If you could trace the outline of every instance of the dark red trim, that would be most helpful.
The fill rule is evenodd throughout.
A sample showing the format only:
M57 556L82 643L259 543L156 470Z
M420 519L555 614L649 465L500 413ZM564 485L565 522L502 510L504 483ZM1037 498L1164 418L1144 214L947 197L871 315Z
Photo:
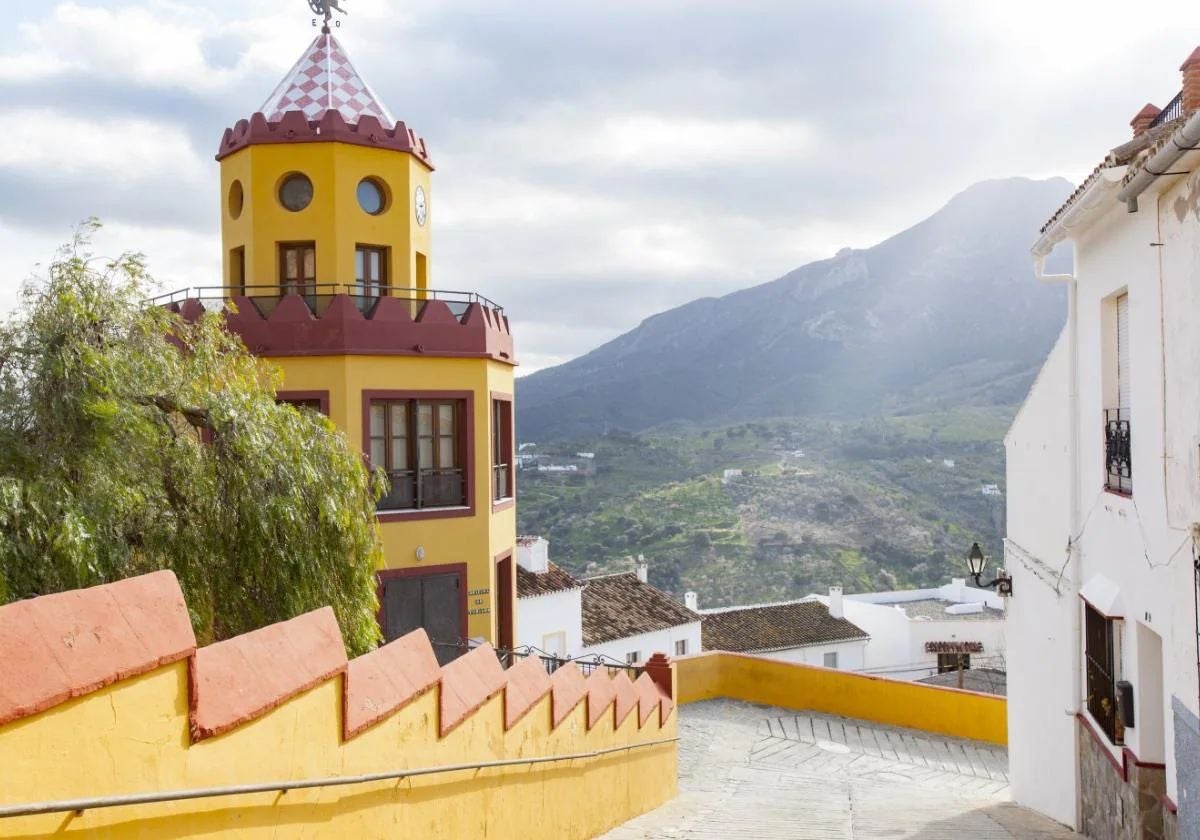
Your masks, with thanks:
M1165 793L1159 796L1160 803L1173 815L1177 815L1178 811L1176 803L1167 795Z
M462 400L464 404L463 440L461 454L464 473L464 490L467 502L466 507L436 508L377 512L377 518L380 522L462 517L474 516L476 510L475 487L475 435L474 392L467 390L435 391L407 390L372 390L362 390L361 411L363 457L369 459L370 436L370 403L374 400Z
M517 448L515 434L515 402L513 393L492 390L488 393L490 397L489 412L489 424L495 421L495 415L491 403L503 402L508 404L508 424L509 428L508 451L508 482L509 496L501 500L494 499L494 476L489 473L489 497L492 503L492 512L496 513L513 508L517 492L516 457ZM491 453L493 438L489 435L489 467L495 466L495 453Z
M1106 484L1103 489L1105 493L1121 498L1128 499L1132 499L1132 493L1110 488Z
M250 145L326 142L339 142L376 148L384 148L410 153L430 170L434 169L423 138L418 136L401 121L389 130L373 116L367 115L360 116L354 125L349 125L336 109L328 109L319 121L309 121L302 111L287 111L278 121L272 122L261 112L254 113L249 120L240 120L232 127L225 130L215 159L219 160Z
M496 622L496 647L503 649L514 649L516 640L516 616L514 607L515 601L514 593L515 585L514 552L510 549L495 556L493 560L495 571L496 590L494 599ZM508 626L503 626L505 618Z
M430 575L457 572L460 576L460 636L465 639L468 635L468 598L467 593L469 588L468 567L466 563L420 566L381 570L376 573L378 602L377 621L382 631L386 634L385 614L383 601L384 585L387 580L408 577L418 577Z
M381 355L486 358L512 365L516 365L509 323L502 311L471 302L460 319L443 300L426 300L414 319L407 299L382 296L365 316L348 294L333 294L320 317L315 316L301 295L270 296L273 307L265 318L255 304L256 297L233 295L236 312L225 310L226 327L239 336L252 354L263 356ZM166 306L190 321L207 311L199 299L190 298Z
M1134 766L1147 769L1165 770L1167 766L1163 763L1142 761L1137 756L1128 746L1111 744L1106 737L1095 728L1089 718L1084 713L1077 713L1077 717L1098 744L1122 780L1128 784L1129 778L1129 767ZM1120 748L1120 759L1112 753L1112 747Z
M276 392L276 399L284 401L301 401L314 400L319 401L320 406L319 411L327 417L329 414L329 390L280 390Z

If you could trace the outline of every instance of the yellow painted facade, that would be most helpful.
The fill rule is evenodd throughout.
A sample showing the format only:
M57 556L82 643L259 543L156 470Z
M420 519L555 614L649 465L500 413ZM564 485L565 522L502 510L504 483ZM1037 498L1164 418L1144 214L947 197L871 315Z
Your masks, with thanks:
M337 676L221 736L191 744L188 732L188 663L184 659L0 728L0 804L10 804L361 774L440 765L579 753L676 737L676 713L661 726L657 710L640 729L636 710L616 729L612 711L588 731L585 700L557 727L551 726L551 697L545 695L514 728L504 731L503 690L444 737L438 738L438 686L348 742L342 740L342 676ZM676 746L671 743L572 761L465 771L346 786L296 790L0 819L0 838L83 837L117 840L209 836L256 838L486 838L524 840L592 837L676 795Z
M406 136L403 122L376 146L354 134L337 139L314 128L316 122L272 123L278 137L258 135L219 154L224 283L227 297L281 298L281 245L312 242L315 252L314 294L322 296L312 315L319 321L331 296L348 293L369 320L369 301L358 296L356 250L361 247L385 249L384 295L407 299L412 317L420 317L422 300L432 297L431 235L433 220L431 166L423 159L424 141L416 140L421 154L398 147L393 138ZM369 391L420 391L423 399L461 398L465 391L471 393L469 458L461 465L471 476L469 511L389 511L379 516L385 571L465 565L467 598L462 630L455 632L501 645L513 642L515 631L515 574L507 574L507 598L500 598L497 559L515 550L515 511L511 500L492 509L493 394L513 396L515 363L509 355L500 360L494 352L464 352L451 336L444 343L399 339L381 351L377 329L367 347L355 346L353 337L338 351L314 338L308 347L293 341L284 348L260 350L249 337L246 341L252 352L265 352L283 371L282 391L327 392L330 419L345 432L351 445L365 453L363 393ZM299 173L312 183L311 202L298 212L284 207L279 189L288 176ZM383 187L386 200L383 211L371 214L360 205L356 190L365 178ZM266 328L305 336L303 323L276 324L268 319L273 305L264 301ZM501 629L501 601L508 611ZM350 323L347 334L362 328Z
M800 710L814 711L1007 746L1007 706L1005 698L752 656L717 651L675 659L680 704L721 697Z

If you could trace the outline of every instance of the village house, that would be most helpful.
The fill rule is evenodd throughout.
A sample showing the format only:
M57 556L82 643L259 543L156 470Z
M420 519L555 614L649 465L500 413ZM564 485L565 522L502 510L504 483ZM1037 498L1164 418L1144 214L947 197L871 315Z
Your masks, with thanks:
M1182 64L1182 90L1162 109L1147 104L1132 119L1134 138L1115 147L1043 228L1033 250L1040 279L1066 286L1068 321L1006 438L1008 528L1004 560L1012 579L1008 626L1010 769L1014 798L1094 838L1200 838L1200 723L1196 541L1200 526L1200 336L1195 329L1200 300L1200 48ZM1074 251L1071 273L1044 276L1043 263L1053 250Z

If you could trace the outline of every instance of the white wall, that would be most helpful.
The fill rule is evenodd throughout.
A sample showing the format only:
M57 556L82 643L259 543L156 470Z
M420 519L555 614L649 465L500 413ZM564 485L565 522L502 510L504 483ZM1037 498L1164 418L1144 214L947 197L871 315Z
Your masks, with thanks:
M838 653L838 670L862 671L867 643L864 639L854 641L825 643L777 651L758 653L754 655L774 660L820 666L824 666L824 654L829 653Z
M581 608L581 589L576 588L551 594L518 598L517 625L517 646L531 645L546 650L544 639L547 634L566 631L566 653L568 657L577 656L582 649Z
M675 656L675 642L682 640L687 641L687 655L701 652L701 641L700 620L690 623L658 631L618 639L582 649L581 655L586 657L601 654L625 663L627 654L631 652L638 652L643 662L655 653L663 653L671 657Z

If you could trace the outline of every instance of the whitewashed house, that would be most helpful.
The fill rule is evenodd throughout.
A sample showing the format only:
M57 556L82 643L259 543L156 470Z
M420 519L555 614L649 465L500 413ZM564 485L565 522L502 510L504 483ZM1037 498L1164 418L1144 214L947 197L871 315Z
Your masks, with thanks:
M1005 617L1003 599L991 591L968 586L965 579L955 579L942 587L841 595L841 587L832 587L828 596L812 595L805 599L820 602L832 607L836 604L843 615L869 635L862 666L857 670L898 679L919 680L962 669L990 671L986 683L990 692L999 693L996 674L1004 672L1006 662Z
M1045 258L1057 246L1074 251L1072 273L1041 278L1067 286L1068 322L1006 437L1008 530L1004 558L1014 586L1008 607L1009 770L1015 799L1095 838L1200 838L1200 695L1197 600L1199 571L1194 561L1200 509L1200 157L1200 48L1183 65L1183 91L1163 112L1149 105L1133 119L1135 139L1115 148L1047 223L1033 249L1039 275Z
M848 620L842 612L841 590L837 589L828 604L808 599L701 610L704 620L702 629L703 649L745 653L786 661L849 670L862 670L869 635L863 628ZM698 605L696 593L685 594L685 601L692 607Z
M557 657L590 659L600 656L619 663L641 663L657 652L675 656L696 653L701 648L700 623L702 617L647 582L648 566L640 555L634 571L582 579L576 578L549 560L549 542L540 536L520 536L517 541L517 647L530 646Z

